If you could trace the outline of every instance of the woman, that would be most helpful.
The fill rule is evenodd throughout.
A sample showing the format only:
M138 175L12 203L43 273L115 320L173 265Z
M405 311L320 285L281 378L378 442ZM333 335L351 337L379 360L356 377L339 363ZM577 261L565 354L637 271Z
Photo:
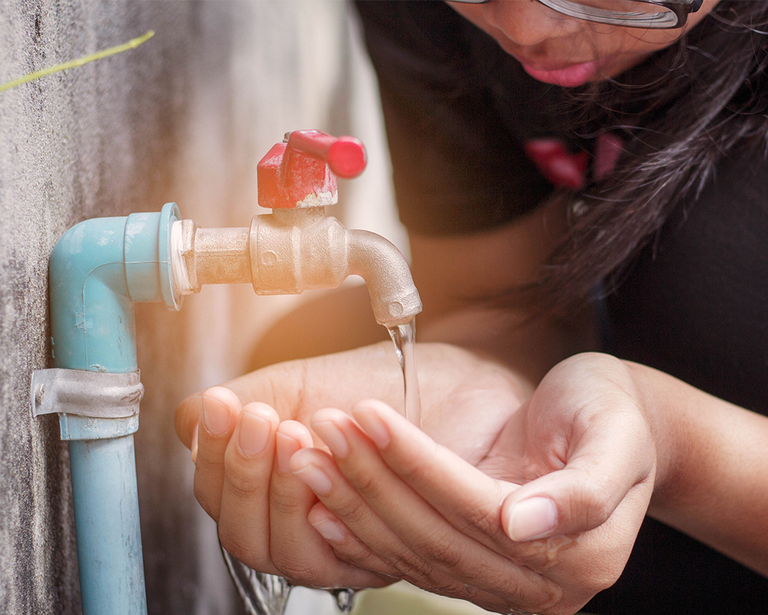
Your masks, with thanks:
M768 4L735 0L661 2L492 0L486 3L358 2L367 42L379 78L401 218L409 229L415 279L424 303L417 357L425 419L423 433L401 419L398 380L380 375L387 348L379 346L267 368L184 401L177 411L177 430L196 458L196 492L203 507L217 520L223 545L252 567L316 586L378 586L397 578L501 612L571 613L583 607L591 613L761 612L768 589L768 383L763 373L768 361L768 257L764 248L768 228L765 77ZM647 22L610 21L619 11L639 19L668 9L674 12L672 29L651 29Z

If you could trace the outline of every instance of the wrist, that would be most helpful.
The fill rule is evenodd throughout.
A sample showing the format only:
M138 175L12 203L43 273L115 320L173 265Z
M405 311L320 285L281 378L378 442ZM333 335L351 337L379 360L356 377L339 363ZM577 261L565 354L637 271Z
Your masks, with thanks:
M696 475L696 464L694 451L702 439L702 435L696 426L697 422L691 412L692 398L701 392L669 375L647 366L625 361L635 383L639 404L649 425L656 450L656 475L650 509L652 514L674 507L683 499L691 477Z

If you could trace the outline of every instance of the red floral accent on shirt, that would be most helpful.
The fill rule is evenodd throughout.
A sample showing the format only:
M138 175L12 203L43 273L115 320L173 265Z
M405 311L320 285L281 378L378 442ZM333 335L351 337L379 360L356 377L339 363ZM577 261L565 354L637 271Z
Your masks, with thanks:
M545 178L555 186L577 189L584 188L588 163L588 152L580 152L573 154L567 151L563 143L556 139L541 139L526 142L524 146L527 155L534 163Z
M539 139L526 142L524 146L527 155L534 163L545 178L555 186L581 190L585 186L589 160L589 156L587 152L570 153L562 142L556 139ZM623 141L616 135L609 133L603 133L596 140L592 172L594 179L599 181L614 171L623 147Z

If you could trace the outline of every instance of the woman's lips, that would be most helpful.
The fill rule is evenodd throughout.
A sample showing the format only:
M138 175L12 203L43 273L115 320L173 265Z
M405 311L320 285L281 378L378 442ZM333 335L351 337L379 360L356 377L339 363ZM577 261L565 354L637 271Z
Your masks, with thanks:
M523 68L530 76L539 81L563 87L575 87L583 85L598 78L602 67L606 62L606 58L599 60L575 64L558 69L546 70L534 68L522 62Z

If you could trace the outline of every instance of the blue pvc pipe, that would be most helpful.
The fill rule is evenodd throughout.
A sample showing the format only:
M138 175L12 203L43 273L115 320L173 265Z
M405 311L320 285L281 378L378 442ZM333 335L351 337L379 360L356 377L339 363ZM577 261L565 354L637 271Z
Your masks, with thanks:
M54 367L88 371L126 373L138 370L133 302L162 301L171 309L179 309L181 299L174 293L170 261L170 232L172 223L180 219L179 209L172 203L164 206L162 212L134 214L127 217L94 219L83 222L70 229L57 243L50 260L51 327ZM147 613L140 528L133 433L138 429L138 416L122 418L92 418L60 414L61 435L69 444L83 613L87 615L143 615Z
M76 524L78 560L83 614L110 613L145 615L147 610L142 551L133 434L124 437L92 440L71 440L69 446Z

